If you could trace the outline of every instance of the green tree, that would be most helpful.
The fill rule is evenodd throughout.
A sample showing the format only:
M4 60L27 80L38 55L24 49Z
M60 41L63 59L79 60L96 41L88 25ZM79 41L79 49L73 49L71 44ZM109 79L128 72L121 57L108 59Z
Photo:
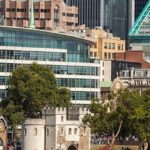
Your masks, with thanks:
M141 143L140 142L141 149L147 150L147 149L149 150L150 148L150 90L146 90L141 93L142 99L140 106L135 108L135 112L133 116L132 115L133 124L132 122L134 132L137 136L138 134L139 139Z
M93 132L96 133L101 134L105 133L111 136L112 137L108 142L110 146L110 149L112 149L116 140L117 137L120 136L124 137L131 133L132 133L132 129L133 125L132 126L133 121L133 117L135 114L135 109L140 107L140 106L142 99L139 92L137 91L130 91L126 89L122 91L121 91L114 96L112 101L111 99L109 102L103 101L101 103L94 101L92 103L90 107L91 114L86 116L85 117L83 120L84 123L90 126Z
M15 70L12 73L7 91L8 93L7 99L2 101L1 104L2 109L3 107L3 113L9 121L9 122L13 127L21 123L22 119L27 116L28 117L34 118L41 117L42 113L42 108L47 105L55 106L59 106L66 105L70 104L70 94L69 90L65 88L61 88L57 87L55 77L53 73L50 68L34 63L30 65L24 65L20 66Z

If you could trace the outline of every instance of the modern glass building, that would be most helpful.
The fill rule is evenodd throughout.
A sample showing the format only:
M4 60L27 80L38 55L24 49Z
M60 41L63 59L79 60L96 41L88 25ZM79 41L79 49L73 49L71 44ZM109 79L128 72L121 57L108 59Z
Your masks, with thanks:
M129 4L128 0L104 0L104 27L110 29L113 34L114 35L118 37L121 37L123 39L128 39L128 35L127 32L128 34L129 24Z
M128 39L128 30L130 27L130 15L133 14L129 11L131 11L130 6L132 3L130 2L134 0L64 0L67 5L74 5L78 7L79 13L79 24L84 24L88 27L93 28L96 26L100 26L103 28L108 29L106 28L110 29L114 36L118 36L122 38L120 39Z
M9 80L9 76L12 70L13 70L18 66L22 64L30 64L36 62L39 64L45 65L51 68L55 74L57 81L57 86L64 86L70 88L71 92L72 101L75 103L88 104L92 98L100 98L100 90L99 86L100 82L100 61L98 60L90 59L90 55L89 51L91 46L94 46L94 43L85 39L62 33L58 33L44 30L39 30L26 28L12 27L8 27L0 26L0 98L4 98L7 94L5 90L7 86Z
M135 0L135 18L136 20L142 11L144 7L148 1L149 0Z
M78 7L79 15L79 23L80 25L84 24L88 27L93 28L96 26L103 26L103 0L64 0L65 3L70 6L76 6Z
M130 47L134 50L140 50L144 51L144 56L146 60L150 62L150 0L149 0L145 6L141 13L138 17L136 21L131 29L129 33L130 43Z

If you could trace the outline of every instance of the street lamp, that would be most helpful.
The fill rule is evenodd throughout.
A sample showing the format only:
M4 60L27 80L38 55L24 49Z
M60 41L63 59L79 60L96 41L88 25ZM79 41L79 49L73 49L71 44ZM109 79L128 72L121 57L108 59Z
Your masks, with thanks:
M49 106L47 104L44 108L44 117L45 121L44 132L44 150L46 150L46 122L47 110L49 110Z

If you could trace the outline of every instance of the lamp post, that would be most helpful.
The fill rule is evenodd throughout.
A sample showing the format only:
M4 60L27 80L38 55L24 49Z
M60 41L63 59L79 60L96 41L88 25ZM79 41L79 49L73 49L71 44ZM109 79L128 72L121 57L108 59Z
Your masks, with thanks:
M46 122L47 110L49 110L49 106L46 105L44 108L44 117L45 121L44 132L44 150L46 150Z

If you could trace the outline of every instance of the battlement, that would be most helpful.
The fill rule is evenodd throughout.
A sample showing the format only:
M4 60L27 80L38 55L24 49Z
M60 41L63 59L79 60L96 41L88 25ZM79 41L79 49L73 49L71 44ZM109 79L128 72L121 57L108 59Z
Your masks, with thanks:
M89 114L90 112L89 107L87 106L80 106L76 105L78 106L74 105L76 106L64 107L56 107L48 106L43 109L42 112L43 114L47 113L45 114L53 114L54 116L54 114L58 115L60 114L63 115L61 114L65 115L69 112L67 111L74 113L72 112L76 112L77 114L77 111L79 115Z

